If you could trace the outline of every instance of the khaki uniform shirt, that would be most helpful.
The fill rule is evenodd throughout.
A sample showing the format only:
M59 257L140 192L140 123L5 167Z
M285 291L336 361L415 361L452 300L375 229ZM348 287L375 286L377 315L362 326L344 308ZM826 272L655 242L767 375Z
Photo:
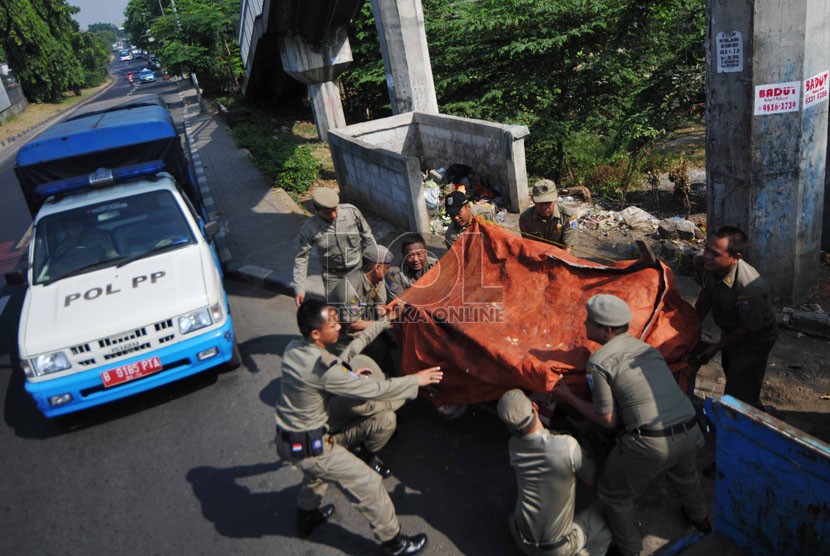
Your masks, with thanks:
M357 271L361 274L353 280L343 280L333 292L329 303L338 310L339 319L342 327L338 344L344 346L357 337L360 332L350 332L347 325L362 320L374 321L386 319L385 315L380 315L379 309L387 304L387 294L384 280L372 286L364 273Z
M544 220L537 213L534 205L521 212L519 219L519 225L522 236L528 238L546 242L552 242L561 247L565 246L573 247L578 239L578 220L569 209L562 207L557 203L554 207L553 213L550 219Z
M753 267L741 259L722 280L712 273L704 270L701 276L701 285L710 295L715 323L727 333L742 327L753 333L753 340L763 342L777 338L778 329L774 309L770 302L767 284Z
M332 354L318 345L303 338L292 340L283 354L281 388L281 393L275 407L276 425L281 431L296 432L314 430L325 426L328 419L328 402L332 394L354 399L373 400L415 399L418 392L418 379L416 375L382 380L374 379L355 374L347 368Z
M658 430L689 421L695 414L695 410L687 396L682 392L660 352L646 343L627 334L622 334L612 338L590 357L587 364L588 381L593 397L593 407L597 414L610 414L616 409L625 429L629 431L642 426L646 429Z
M458 225L452 220L445 233L445 239L449 246L453 245L466 228ZM479 216L484 219L492 222L495 219L490 205L472 205L471 208L473 217Z
M574 438L568 435L556 434L546 429L529 435L513 435L508 446L511 465L515 468L518 487L518 497L514 513L516 524L523 538L529 542L543 544L556 542L570 531L574 517L576 476L586 479L594 475L594 464Z
M400 267L391 267L385 278L388 298L396 298L408 289L437 263L437 259L427 256L424 268L417 272L407 265L405 260Z
M293 274L294 288L297 295L305 293L309 256L313 247L322 267L324 274L344 275L362 264L362 252L376 242L370 228L360 211L352 204L339 204L337 216L330 224L316 214L304 222L294 242L296 253Z

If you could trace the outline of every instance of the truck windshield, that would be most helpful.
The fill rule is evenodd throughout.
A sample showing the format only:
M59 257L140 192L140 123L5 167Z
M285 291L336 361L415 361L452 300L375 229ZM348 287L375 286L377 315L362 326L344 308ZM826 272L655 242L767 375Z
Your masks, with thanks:
M172 193L168 191L153 191L49 215L39 220L36 228L33 258L34 284L50 283L68 276L119 264L126 260L133 260L158 252L189 245L195 243L194 235L180 207Z

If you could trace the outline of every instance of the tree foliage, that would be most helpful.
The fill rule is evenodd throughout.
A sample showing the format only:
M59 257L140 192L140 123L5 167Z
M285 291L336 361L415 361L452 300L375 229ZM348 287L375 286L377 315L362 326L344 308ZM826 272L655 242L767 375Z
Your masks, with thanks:
M0 38L10 66L15 72L28 99L32 102L52 102L60 99L67 90L79 94L82 87L100 83L106 74L108 51L92 34L79 32L78 24L71 17L80 11L63 0L4 0L0 5L0 27L6 31Z
M528 173L567 182L589 182L595 166L603 163L620 169L610 173L620 178L615 187L623 191L647 158L653 141L688 120L695 107L703 102L705 0L476 0L423 0L426 30L439 105L442 113L527 125L532 133L526 141ZM349 117L377 117L388 101L371 10L364 9L354 22L352 49L355 62L344 76L345 108Z
M127 19L125 26L136 46L154 50L159 56L163 65L170 73L179 74L196 73L203 87L207 90L226 92L231 88L237 88L242 72L240 53L236 38L240 9L238 0L179 0L175 2L175 11L169 2L163 0L164 15L157 0L130 0L125 12Z

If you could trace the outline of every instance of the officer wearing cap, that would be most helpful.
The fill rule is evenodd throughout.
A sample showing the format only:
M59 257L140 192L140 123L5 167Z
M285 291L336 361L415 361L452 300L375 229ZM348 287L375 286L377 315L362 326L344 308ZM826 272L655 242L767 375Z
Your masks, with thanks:
M531 197L535 205L524 210L519 218L520 231L523 237L554 244L571 252L578 239L578 223L577 218L569 209L559 206L556 185L552 180L543 179L536 182L531 190Z
M338 353L347 347L359 334L378 321L379 327L372 328L377 332L375 339L361 351L376 360L386 372L391 373L394 366L391 355L392 346L385 331L390 326L386 315L387 293L384 280L393 259L392 254L382 245L374 244L363 251L362 266L352 273L333 290L330 297L330 304L337 308L342 326L339 339L333 350Z
M698 451L704 444L703 435L697 423L695 410L688 398L680 389L660 352L646 343L629 335L628 328L633 314L623 300L613 295L599 294L587 300L586 337L602 346L590 356L587 365L587 377L593 400L593 404L575 396L561 380L552 394L555 400L571 406L595 423L611 430L621 429L598 483L598 492L615 544L622 554L639 554L642 549L642 541L634 522L634 499L645 491L654 478L663 472L681 499L683 513L699 530L709 533L711 529L695 460Z
M359 268L361 264L362 252L375 242L370 227L357 207L353 205L339 202L339 195L330 188L321 187L313 190L312 197L315 214L303 224L294 242L296 253L293 274L296 304L299 306L305 298L308 264L310 252L314 249L322 267L322 277L327 296L342 282L349 273Z
M319 300L311 299L302 303L297 312L297 323L303 338L290 341L283 355L281 373L281 391L275 407L277 453L281 459L297 467L304 475L298 499L298 536L305 537L333 514L334 506L319 507L330 482L336 484L356 502L356 507L369 522L376 539L381 542L385 553L395 556L416 554L424 549L427 539L425 534L410 536L402 534L393 504L382 482L382 478L346 448L352 443L360 440L382 446L389 437L373 436L366 426L331 436L327 428L328 406L332 395L367 400L413 399L417 396L418 388L440 382L443 375L437 366L401 378L389 379L370 378L364 375L367 370L377 372L377 367L370 362L356 358L351 366L346 366L326 349L337 340L340 327L335 310Z
M748 239L743 231L733 226L722 226L707 238L702 260L701 288L695 306L701 320L712 309L714 320L721 330L720 340L702 352L698 359L699 364L705 363L718 352L722 352L721 360L726 380L725 393L763 410L760 395L769 355L778 337L778 327L767 284L755 268L742 259Z
M478 216L493 222L494 216L488 205L470 205L469 200L463 192L459 191L455 191L446 196L445 202L445 209L447 213L451 218L451 222L445 233L445 240L450 248L462 233L472 222L474 217Z
M389 297L396 298L408 289L437 263L437 259L428 254L424 238L419 233L409 233L404 236L401 242L401 249L402 261L400 267L391 267L386 277L386 286Z
M510 462L515 470L518 488L518 496L514 510L508 521L509 528L520 550L526 555L571 556L577 554L603 556L611 543L611 534L597 506L593 505L574 516L575 504L576 476L589 486L594 486L595 464L574 438L568 435L554 433L545 428L539 419L538 410L521 390L514 389L505 393L498 402L497 410L500 418L513 434L508 443Z

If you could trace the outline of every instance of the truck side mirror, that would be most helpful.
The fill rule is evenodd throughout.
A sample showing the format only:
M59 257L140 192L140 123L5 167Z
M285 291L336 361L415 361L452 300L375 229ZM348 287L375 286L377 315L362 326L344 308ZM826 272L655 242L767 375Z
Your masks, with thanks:
M216 220L212 220L205 223L204 228L204 232L207 238L211 238L219 232L220 226L219 222Z
M4 274L4 277L7 283L11 285L26 285L27 281L27 268L17 268L13 270Z

